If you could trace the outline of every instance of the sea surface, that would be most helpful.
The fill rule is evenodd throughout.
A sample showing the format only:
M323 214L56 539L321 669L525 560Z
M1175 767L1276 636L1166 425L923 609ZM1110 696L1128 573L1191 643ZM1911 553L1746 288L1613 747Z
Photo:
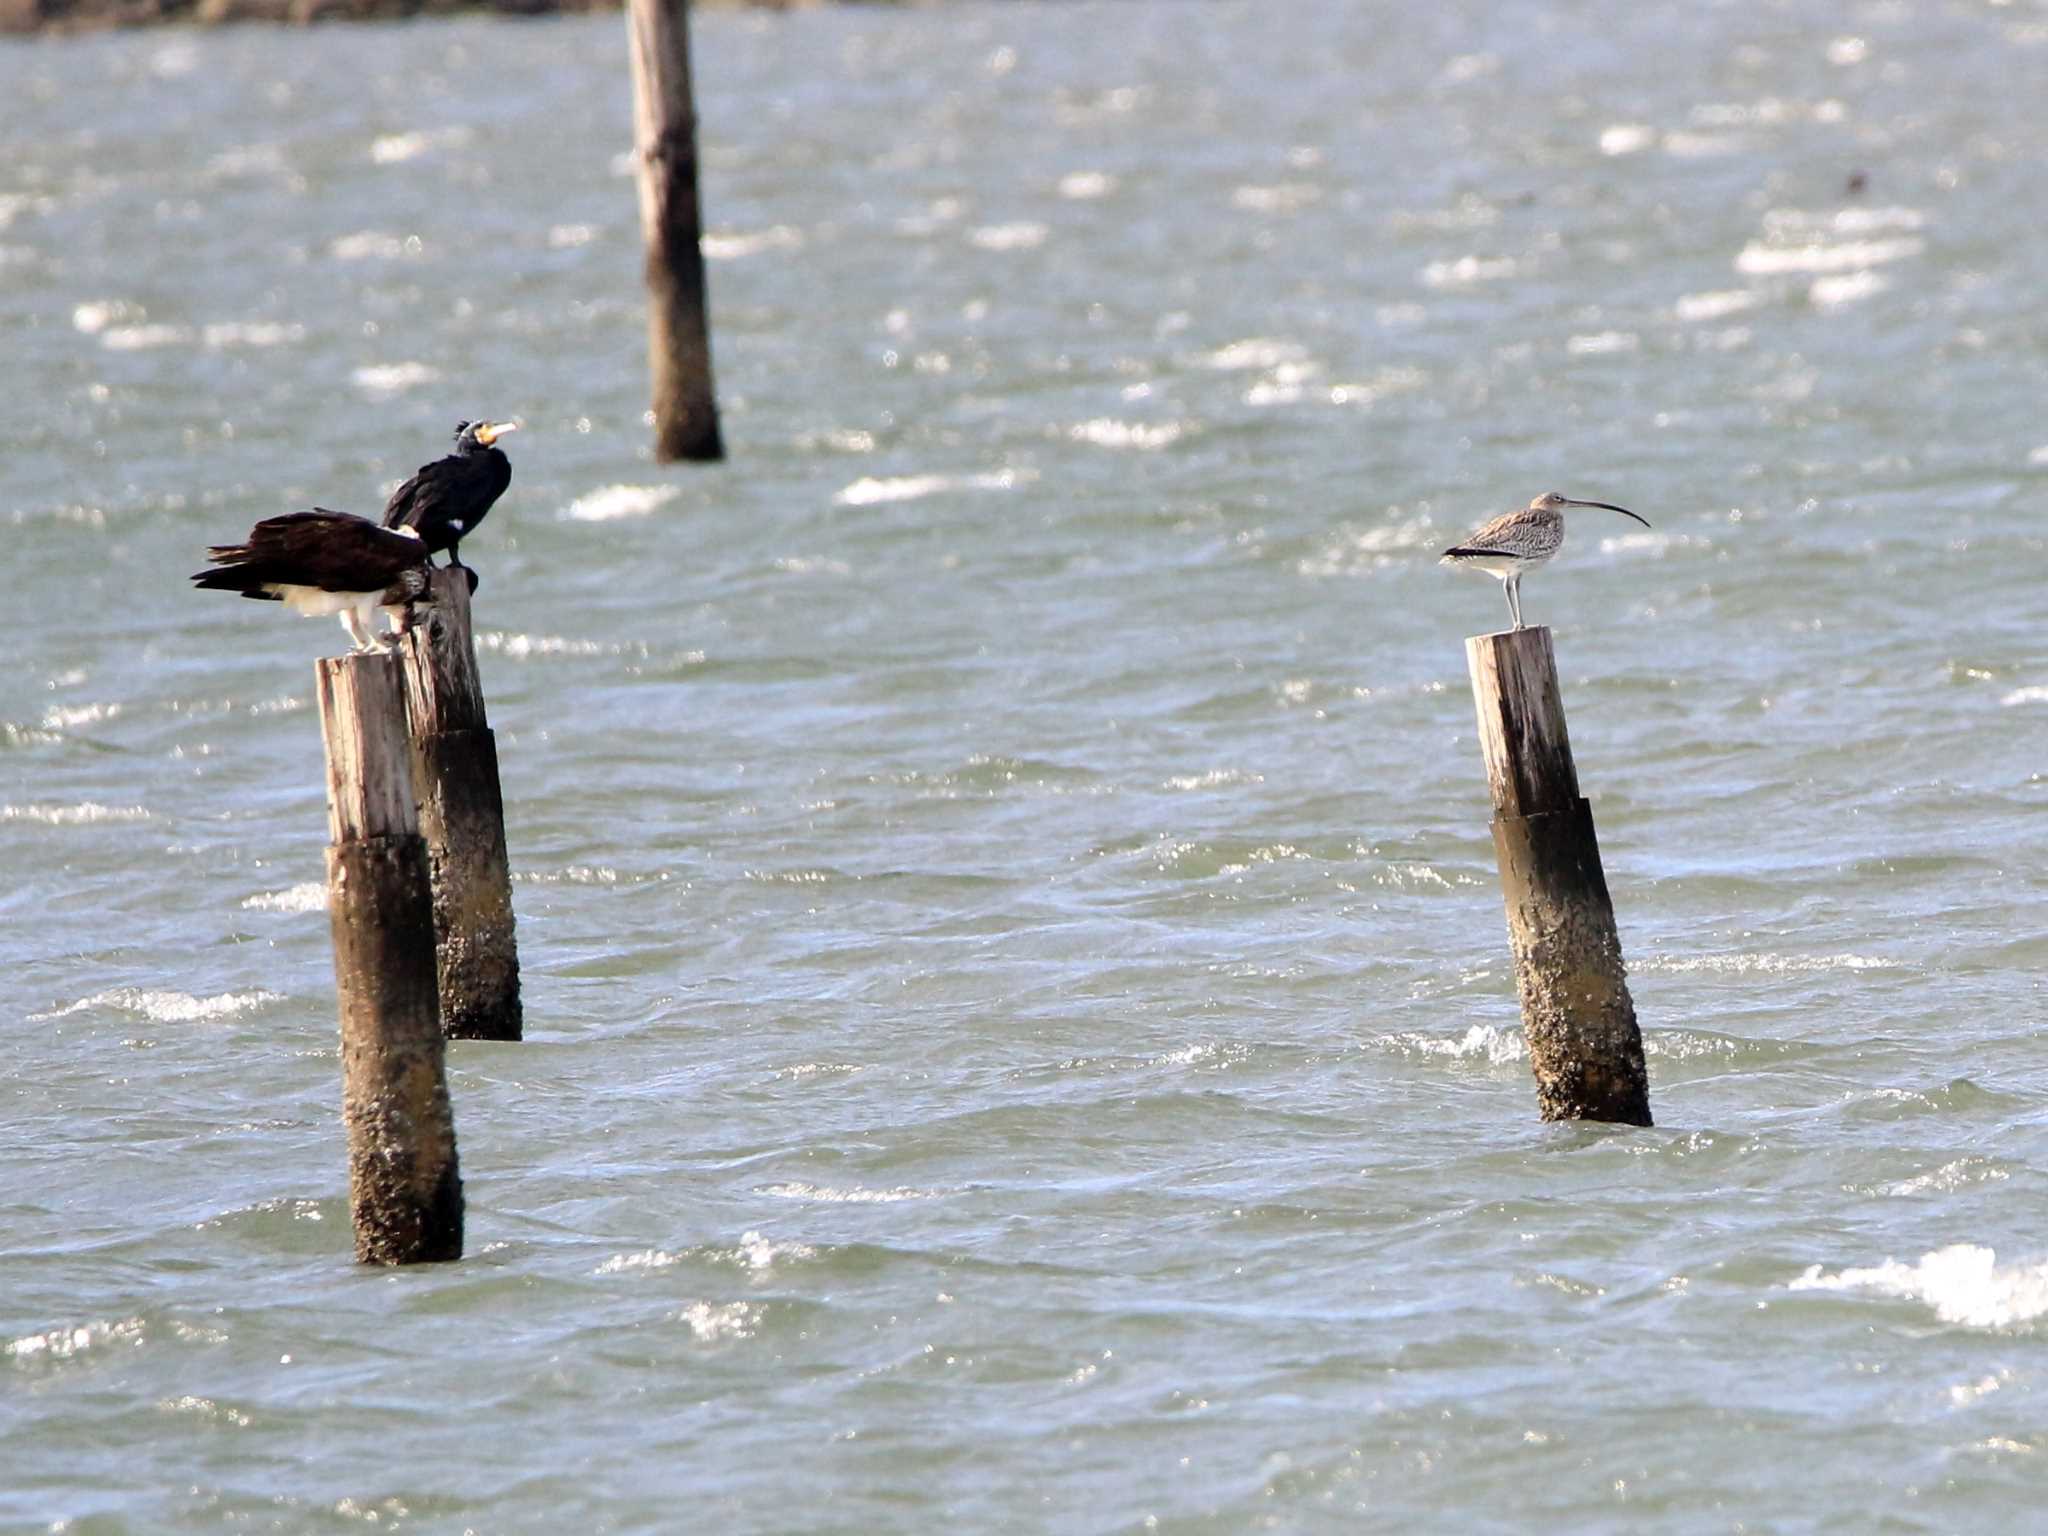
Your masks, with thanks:
M2032 3L1118 3L703 14L696 26L708 264L727 463L668 469L650 461L623 23L613 18L137 33L0 46L0 1044L0 1530L11 1532L1990 1532L2028 1529L2048 1478L2048 614L2047 13ZM469 1224L462 1262L389 1272L351 1263L311 665L342 629L187 587L206 545L313 502L364 512L472 416L519 417L513 488L466 545L506 796L529 1038L449 1051ZM1649 1052L1654 1129L1539 1124L1512 986L1462 641L1507 621L1498 586L1434 563L1466 529L1549 488L1635 508L1654 528L1589 510L1523 602L1551 627Z

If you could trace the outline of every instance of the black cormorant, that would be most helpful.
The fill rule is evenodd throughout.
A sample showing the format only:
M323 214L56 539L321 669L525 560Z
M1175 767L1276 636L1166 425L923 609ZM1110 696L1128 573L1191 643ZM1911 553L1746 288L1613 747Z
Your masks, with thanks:
M512 469L505 454L495 444L500 435L517 428L517 422L462 422L455 431L455 453L424 466L394 492L385 509L383 524L386 528L415 530L430 553L447 550L450 566L460 566L458 544L481 521L509 484Z

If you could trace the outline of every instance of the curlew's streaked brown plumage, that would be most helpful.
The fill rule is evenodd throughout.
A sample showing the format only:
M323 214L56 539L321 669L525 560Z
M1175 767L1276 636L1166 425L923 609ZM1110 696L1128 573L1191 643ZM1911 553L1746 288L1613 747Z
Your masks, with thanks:
M1442 554L1440 564L1485 572L1502 580L1515 630L1524 628L1519 602L1519 584L1524 574L1554 558L1564 540L1564 507L1589 507L1616 511L1649 527L1647 521L1628 509L1607 503L1572 499L1554 491L1535 497L1527 506L1494 519Z

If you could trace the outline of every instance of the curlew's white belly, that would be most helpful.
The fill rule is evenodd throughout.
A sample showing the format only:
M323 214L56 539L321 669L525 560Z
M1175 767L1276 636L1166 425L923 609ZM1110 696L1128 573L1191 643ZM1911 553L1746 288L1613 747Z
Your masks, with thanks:
M1506 554L1494 555L1444 556L1439 563L1462 570L1477 571L1504 580L1535 565L1543 563L1542 559L1533 560Z

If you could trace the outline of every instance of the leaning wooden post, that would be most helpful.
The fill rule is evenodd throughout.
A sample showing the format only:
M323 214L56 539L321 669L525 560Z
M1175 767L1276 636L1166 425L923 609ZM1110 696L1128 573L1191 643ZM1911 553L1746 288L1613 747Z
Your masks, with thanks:
M687 0L629 0L628 13L638 187L649 301L648 326L656 457L660 461L723 459L712 377L697 172L696 129L690 63Z
M1529 1053L1544 1120L1586 1119L1641 1125L1651 1124L1643 1050L1588 802L1579 793L1547 626L1472 637L1466 643L1481 746L1496 813L1492 824Z
M472 636L468 574L457 567L434 569L430 600L401 644L419 823L429 853L442 1027L447 1038L516 1041L523 1035L520 981L498 762L493 732L488 727Z
M356 1258L365 1263L401 1264L461 1257L463 1202L437 1006L432 917L426 853L417 825L398 658L387 653L325 658L316 663L316 687L325 743L331 843L327 851L328 897L340 1015L344 1105Z

